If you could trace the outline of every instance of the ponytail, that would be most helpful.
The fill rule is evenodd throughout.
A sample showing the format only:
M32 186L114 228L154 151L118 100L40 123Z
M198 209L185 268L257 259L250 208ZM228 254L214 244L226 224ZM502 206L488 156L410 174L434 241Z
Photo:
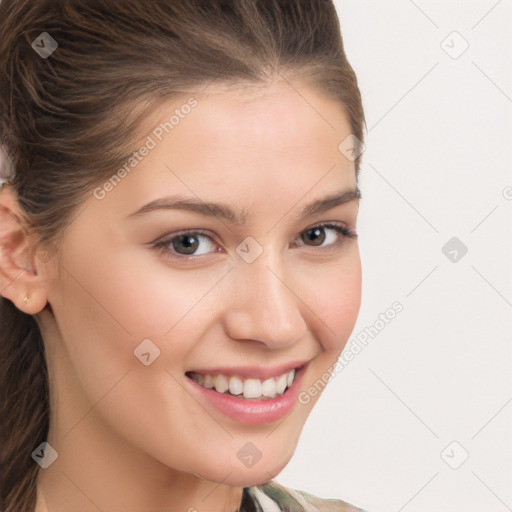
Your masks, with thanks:
M38 325L34 318L17 309L10 300L0 297L0 416L1 420L0 435L0 511L5 512L24 512L34 510L36 499L36 480L39 467L32 458L31 454L41 442L46 440L49 423L49 398L46 361L43 342Z

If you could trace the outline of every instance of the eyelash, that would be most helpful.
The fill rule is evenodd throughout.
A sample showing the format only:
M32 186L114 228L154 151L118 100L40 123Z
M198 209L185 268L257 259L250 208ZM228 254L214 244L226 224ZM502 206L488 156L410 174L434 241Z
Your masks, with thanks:
M210 239L215 243L210 234L206 231L199 229L198 230L182 231L175 233L171 236L168 236L154 243L153 247L157 250L164 253L164 256L176 260L180 260L184 261L197 258L201 256L205 256L208 254L194 255L182 255L176 252L173 252L169 247L174 240L187 235L199 235L204 236ZM338 233L342 235L341 240L336 243L329 244L326 246L307 246L309 247L316 248L323 250L334 250L332 249L342 246L344 238L356 239L358 237L357 233L341 224L330 222L323 222L308 228L299 234L300 235L317 228L326 228L335 230Z

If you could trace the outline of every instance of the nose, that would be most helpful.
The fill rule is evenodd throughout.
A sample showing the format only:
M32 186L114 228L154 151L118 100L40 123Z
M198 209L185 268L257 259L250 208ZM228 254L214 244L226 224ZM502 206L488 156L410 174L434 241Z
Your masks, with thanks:
M242 261L232 270L230 282L231 286L228 291L230 298L227 302L224 316L227 333L232 339L258 341L274 349L281 349L294 344L303 337L307 329L306 323L303 317L304 301L300 290L294 290L293 283L285 278L281 266L274 264L275 259L269 250L265 250L252 264Z

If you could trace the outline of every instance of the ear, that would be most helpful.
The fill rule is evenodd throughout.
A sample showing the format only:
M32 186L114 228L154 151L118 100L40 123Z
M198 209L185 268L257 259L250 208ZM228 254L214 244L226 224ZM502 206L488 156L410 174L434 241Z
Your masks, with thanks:
M43 268L43 260L37 261L34 257L34 236L30 234L23 214L19 206L15 192L5 182L0 189L0 295L7 299L11 300L16 307L25 313L34 315L46 307L46 289L44 285L44 272L37 272ZM24 299L28 297L28 302Z

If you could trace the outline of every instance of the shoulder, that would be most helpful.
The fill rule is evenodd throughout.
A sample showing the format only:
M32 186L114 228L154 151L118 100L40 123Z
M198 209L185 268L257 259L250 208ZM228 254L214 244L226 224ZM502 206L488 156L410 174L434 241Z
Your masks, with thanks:
M289 488L273 480L263 484L248 488L247 491L259 506L262 512L279 512L283 511L290 512L364 512L363 510L339 499L323 499L303 491Z

